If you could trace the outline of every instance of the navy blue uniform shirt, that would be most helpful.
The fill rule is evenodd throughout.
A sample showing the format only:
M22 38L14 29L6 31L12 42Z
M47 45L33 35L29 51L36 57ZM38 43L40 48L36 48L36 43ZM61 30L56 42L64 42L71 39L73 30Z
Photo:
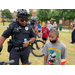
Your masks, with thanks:
M75 24L73 24L73 29L75 26Z
M25 27L24 25L24 27L19 24L19 22L15 21L17 22L12 22L6 29L2 35L3 37L8 38L10 36L12 36L12 42L13 46L20 47L21 47L24 41L24 37L25 38L28 40L33 37L35 38L35 32L34 34L32 26L27 24ZM21 29L20 33L17 33L17 32L19 29L20 27Z

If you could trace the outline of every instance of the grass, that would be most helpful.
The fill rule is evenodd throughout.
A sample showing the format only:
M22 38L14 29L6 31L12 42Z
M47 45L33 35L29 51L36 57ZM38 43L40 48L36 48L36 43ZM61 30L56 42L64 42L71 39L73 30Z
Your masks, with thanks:
M66 63L67 65L75 65L75 51L74 48L75 48L75 44L70 44L69 42L71 42L71 33L68 32L63 32L61 31L59 32L60 33L59 39L62 43L64 43L66 46L67 47L67 58L66 59L67 59L67 63ZM0 56L0 61L9 61L9 53L7 52L7 42L9 40L10 37L4 42L4 44L3 44L3 49ZM33 63L31 65L43 65L44 62L44 57L35 57L31 52L29 57L29 61ZM4 31L6 29L6 27L0 27L0 36ZM21 62L20 62L20 65L21 65ZM0 23L1 24L1 23ZM1 26L1 25L0 26Z
M4 25L7 26L12 22L4 22ZM3 26L3 22L0 22L0 26Z

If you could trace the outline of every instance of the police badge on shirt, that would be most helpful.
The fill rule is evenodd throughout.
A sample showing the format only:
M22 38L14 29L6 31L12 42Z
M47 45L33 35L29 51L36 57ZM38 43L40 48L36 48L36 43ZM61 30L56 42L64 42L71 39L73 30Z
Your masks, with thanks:
M27 27L25 27L25 29L27 32L29 28Z

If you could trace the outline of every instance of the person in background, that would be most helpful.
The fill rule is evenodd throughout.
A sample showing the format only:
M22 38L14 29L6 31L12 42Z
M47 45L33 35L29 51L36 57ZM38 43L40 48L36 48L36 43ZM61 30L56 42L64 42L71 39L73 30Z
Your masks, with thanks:
M34 30L35 27L35 24L37 20L36 17L32 16L31 19L30 24Z
M42 37L41 36L40 31L41 33L41 26L39 21L38 23L38 38Z
M36 22L35 24L35 30L34 28L36 36L37 38L38 35L38 27Z
M42 39L46 44L47 39L49 35L49 29L48 29L46 24L44 24L44 28L42 28ZM44 43L43 46L41 47L44 47Z
M47 27L50 31L50 26L51 28L50 24L51 25L49 20L47 26Z
M53 28L57 30L58 29L57 26L56 21L55 23L54 21Z
M53 26L50 22L49 20L47 26L47 27L49 30L49 32L52 30Z
M74 44L75 40L75 24L73 24L73 27L71 36L72 42L69 43Z
M44 26L45 22L42 22L41 30Z

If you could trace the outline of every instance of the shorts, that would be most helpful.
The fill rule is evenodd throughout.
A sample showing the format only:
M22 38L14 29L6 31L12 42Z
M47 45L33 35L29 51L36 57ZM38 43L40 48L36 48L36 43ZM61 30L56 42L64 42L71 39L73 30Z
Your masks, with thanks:
M41 29L38 29L39 34L41 31Z
M19 65L19 58L20 58L22 63L25 64L29 63L28 62L28 59L30 51L31 50L27 47L24 51L18 52L13 48L12 49L10 52L9 60L14 60L16 62L9 65ZM28 48L28 49L27 50L27 48Z
M42 36L42 40L46 40L45 41L48 39L43 37Z

